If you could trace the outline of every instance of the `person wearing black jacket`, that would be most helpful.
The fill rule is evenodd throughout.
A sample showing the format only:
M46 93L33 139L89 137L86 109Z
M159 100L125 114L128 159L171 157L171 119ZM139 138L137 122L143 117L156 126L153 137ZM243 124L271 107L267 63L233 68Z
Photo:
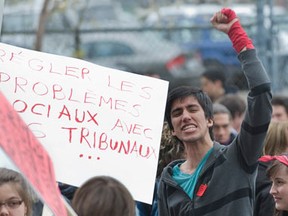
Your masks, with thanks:
M249 91L247 99L247 110L239 133L229 146L219 145L210 134L213 124L213 113L212 100L202 91L187 85L173 89L168 93L165 116L173 135L179 139L184 145L186 157L184 160L177 160L170 163L163 171L159 184L158 196L159 216L221 216L225 215L242 216L253 216L255 192L255 183L257 174L258 160L261 155L264 141L271 119L272 110L271 101L272 96L270 80L261 62L251 41L243 29L234 11L226 7L211 17L211 23L215 28L228 34L237 53L249 86Z

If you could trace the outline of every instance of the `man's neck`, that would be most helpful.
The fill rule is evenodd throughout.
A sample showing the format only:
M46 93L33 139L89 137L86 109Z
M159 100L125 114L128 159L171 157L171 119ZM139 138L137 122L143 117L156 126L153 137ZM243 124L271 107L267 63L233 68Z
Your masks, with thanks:
M182 164L180 168L182 172L187 173L193 173L194 171L197 167L200 162L206 154L213 146L213 141L210 139L205 142L200 143L198 142L186 144L183 145L185 145L186 157L186 161Z

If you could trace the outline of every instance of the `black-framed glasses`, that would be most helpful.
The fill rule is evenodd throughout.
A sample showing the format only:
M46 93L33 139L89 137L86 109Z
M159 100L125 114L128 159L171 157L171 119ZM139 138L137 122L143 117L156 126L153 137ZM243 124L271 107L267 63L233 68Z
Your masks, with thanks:
M23 202L23 200L18 200L19 199L15 200L9 200L2 202L0 202L0 208L3 206L5 206L10 209L17 209Z

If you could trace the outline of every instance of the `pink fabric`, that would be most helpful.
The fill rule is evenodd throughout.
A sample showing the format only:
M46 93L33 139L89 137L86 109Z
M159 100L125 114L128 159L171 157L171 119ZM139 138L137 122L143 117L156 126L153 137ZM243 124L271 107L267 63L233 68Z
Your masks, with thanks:
M288 156L286 155L279 155L275 156L265 155L261 157L260 157L259 161L264 162L268 162L273 160L277 160L287 166L288 166Z

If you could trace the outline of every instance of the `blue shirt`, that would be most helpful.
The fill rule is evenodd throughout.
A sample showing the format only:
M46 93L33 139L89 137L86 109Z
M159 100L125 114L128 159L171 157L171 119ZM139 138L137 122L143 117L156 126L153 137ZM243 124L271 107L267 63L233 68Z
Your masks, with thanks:
M198 165L196 169L193 174L188 174L181 172L180 167L181 164L178 164L173 167L173 171L172 176L179 186L183 188L183 189L189 196L192 200L197 180L202 169L212 151L213 148L211 148L205 155L202 159Z

